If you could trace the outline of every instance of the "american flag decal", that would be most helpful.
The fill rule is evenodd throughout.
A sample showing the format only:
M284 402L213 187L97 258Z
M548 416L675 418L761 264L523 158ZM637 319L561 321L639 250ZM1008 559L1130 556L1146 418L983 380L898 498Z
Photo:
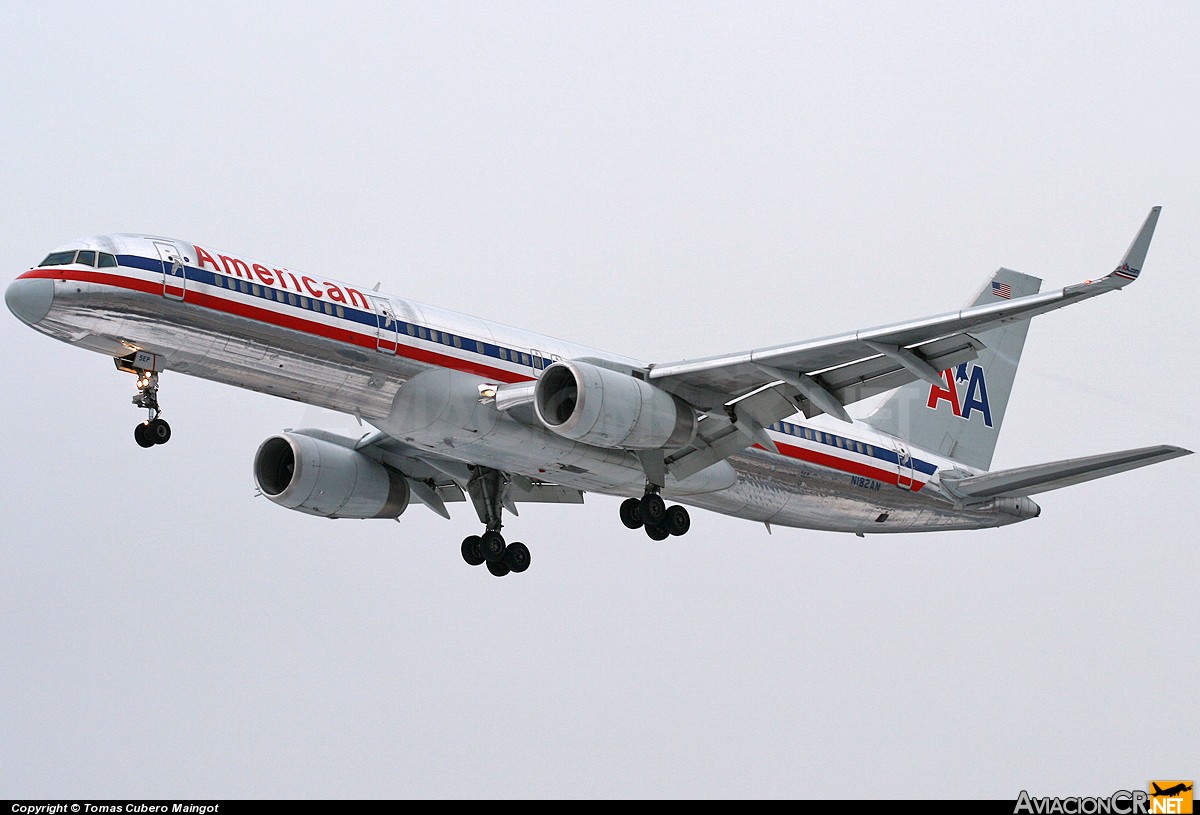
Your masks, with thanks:
M991 285L993 294L1004 299L1011 299L1011 287L1007 284L999 282L993 281Z

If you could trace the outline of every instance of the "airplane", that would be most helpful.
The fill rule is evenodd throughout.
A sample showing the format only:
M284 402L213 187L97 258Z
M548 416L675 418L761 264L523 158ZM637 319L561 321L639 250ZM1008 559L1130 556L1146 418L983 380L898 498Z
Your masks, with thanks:
M1031 318L1126 286L1138 280L1159 215L1154 206L1116 269L1102 278L1043 292L1038 278L1000 267L963 309L863 330L706 358L649 363L412 301L406 298L175 239L137 234L106 234L65 243L8 285L4 298L13 315L40 333L113 359L118 370L136 376L134 404L148 413L134 428L135 443L150 449L172 438L159 401L160 375L169 369L351 415L372 428L357 439L316 428L287 429L264 440L253 457L253 478L260 494L289 509L327 518L396 519L417 503L449 520L448 504L470 501L484 530L461 541L462 558L499 576L526 571L531 561L527 545L503 539L504 514L528 503L582 503L585 492L620 497L619 521L657 541L687 533L692 525L687 505L761 523L859 535L994 528L1038 517L1041 509L1029 496L1182 456L1192 451L1161 445L996 471L989 470ZM875 397L879 405L858 420L845 407Z
M1154 790L1151 794L1154 798L1160 796L1171 797L1176 796L1183 792L1190 791L1194 787L1183 782L1178 783L1164 790L1156 783L1151 782Z

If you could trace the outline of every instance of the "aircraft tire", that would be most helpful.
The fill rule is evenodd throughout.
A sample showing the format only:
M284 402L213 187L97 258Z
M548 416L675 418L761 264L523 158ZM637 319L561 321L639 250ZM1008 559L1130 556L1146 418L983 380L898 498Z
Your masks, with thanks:
M480 538L481 543L480 548L481 553L486 561L490 564L500 562L504 555L506 547L503 537L497 532L489 530L483 534Z
M628 498L620 506L620 517L623 525L630 529L637 529L642 527L643 523L640 512L640 499L634 498Z
M147 427L146 434L153 444L165 444L171 439L171 429L169 424L163 419L156 418L150 421Z
M463 540L461 550L462 556L464 560L468 565L475 566L482 565L485 561L481 549L481 541L480 536L469 536Z
M134 432L134 437L137 444L143 448L148 448L154 446L154 441L147 435L147 426L145 422L135 425Z
M661 496L656 493L648 493L640 499L639 506L640 516L644 524L648 526L661 524L666 514L666 506Z
M667 510L663 521L661 525L670 535L677 536L681 536L687 533L690 528L690 516L685 507L678 505L672 505Z
M530 565L530 554L527 546L521 542L515 542L507 545L502 561L503 564L514 573L520 573L525 571Z
M669 532L660 526L654 525L647 525L645 528L646 533L652 540L659 541L665 540L670 536Z
M510 569L506 564L501 561L487 561L486 565L489 572L493 575L498 577L502 577L510 573Z

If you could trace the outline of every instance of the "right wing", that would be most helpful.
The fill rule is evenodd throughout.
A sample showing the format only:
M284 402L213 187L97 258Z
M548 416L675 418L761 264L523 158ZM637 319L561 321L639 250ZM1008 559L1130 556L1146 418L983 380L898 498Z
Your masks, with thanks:
M770 448L774 446L764 428L799 411L810 417L823 412L847 422L852 420L843 406L921 379L942 385L941 371L974 359L983 345L974 335L1008 323L1022 321L1121 288L1138 278L1162 207L1152 209L1116 269L1103 278L1039 294L1019 295L1035 279L1006 269L999 270L974 304L958 311L807 341L706 358L650 365L644 378L708 414L701 436L691 448L668 455L666 463L680 479L755 443Z
M843 412L832 405L844 405L922 378L941 384L940 371L973 358L981 344L968 332L982 332L1009 322L1024 320L1124 287L1138 277L1161 209L1154 206L1119 266L1106 277L1048 292L992 302L938 315L814 340L713 357L652 365L647 373L648 380L703 409L710 409L774 383L785 383L809 405L801 405L808 415L826 411L845 419Z

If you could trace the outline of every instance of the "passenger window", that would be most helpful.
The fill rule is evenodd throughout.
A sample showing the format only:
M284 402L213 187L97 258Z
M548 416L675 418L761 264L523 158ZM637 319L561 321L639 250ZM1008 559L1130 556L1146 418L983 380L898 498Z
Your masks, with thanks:
M336 309L337 316L340 318L344 317L344 310L342 306L338 305Z
M456 335L453 338L453 343L456 348L462 348L461 338Z
M239 281L239 286L242 293L249 293L249 285L244 281Z
M428 332L426 328L422 327L418 329L420 338L423 339L428 339Z
M252 284L251 288L254 296L260 296L261 292L260 287L256 284Z
M116 267L118 264L114 255L107 253L100 253L98 266L102 268L109 267Z
M287 297L289 302L292 306L297 306L298 302L296 295L288 293Z
M409 336L416 336L416 327L412 324L406 324L406 331Z
M325 303L325 312L328 316L333 314L333 306L329 303Z
M82 250L78 252L76 263L92 266L96 266L96 252L93 250Z

